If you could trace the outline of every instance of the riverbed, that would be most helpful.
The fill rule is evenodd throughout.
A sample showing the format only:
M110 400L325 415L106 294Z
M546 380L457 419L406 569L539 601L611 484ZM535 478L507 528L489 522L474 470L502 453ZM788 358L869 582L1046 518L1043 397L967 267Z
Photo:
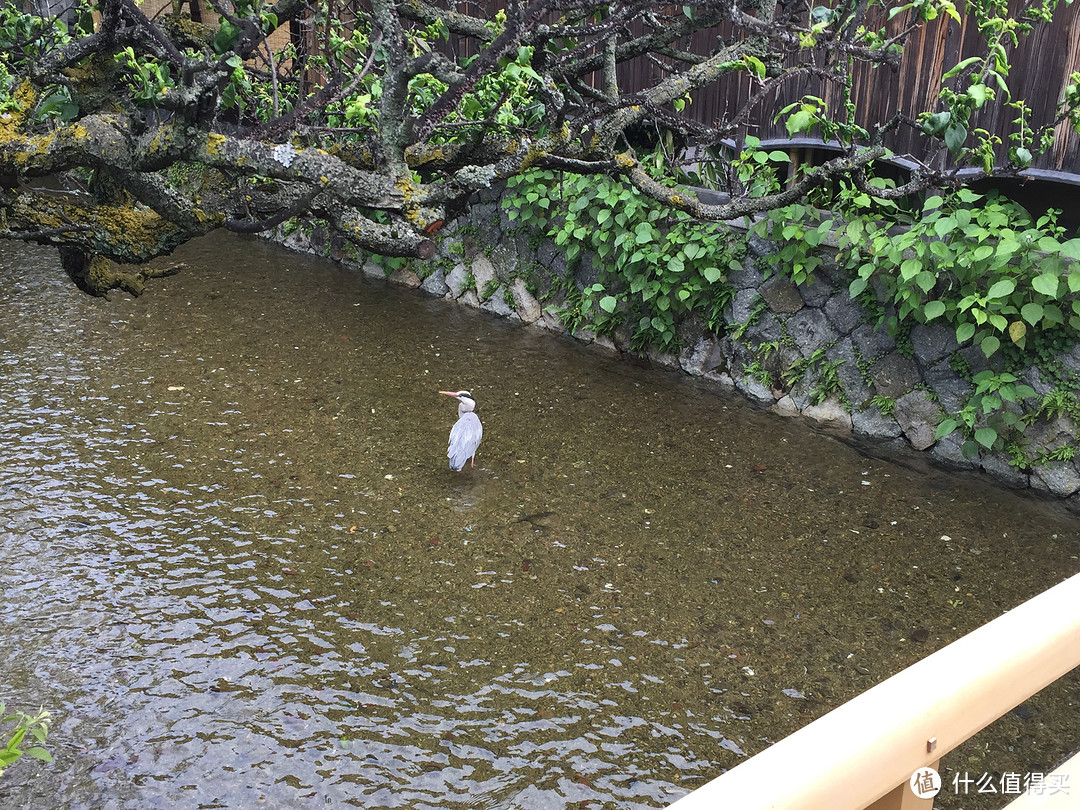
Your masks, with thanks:
M983 477L933 467L914 453L882 458L673 373L597 354L573 342L387 285L250 238L216 235L182 248L183 273L154 282L141 298L89 299L66 279L52 250L0 244L0 576L4 597L0 698L16 709L51 711L51 765L24 758L0 778L4 808L123 808L659 808L860 692L1079 570L1080 519L1056 502L1008 490ZM1080 681L1072 675L1021 707L945 760L940 808L1000 807L1001 796L951 796L953 775L1047 771L1076 746ZM437 391L470 389L485 431L474 469L449 470L444 449L457 404Z

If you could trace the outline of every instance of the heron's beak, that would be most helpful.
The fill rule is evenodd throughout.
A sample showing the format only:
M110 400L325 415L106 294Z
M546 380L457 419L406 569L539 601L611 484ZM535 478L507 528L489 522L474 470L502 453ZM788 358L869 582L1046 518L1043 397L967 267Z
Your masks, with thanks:
M438 393L442 395L450 396L451 397L458 398L457 392L447 391L439 391Z

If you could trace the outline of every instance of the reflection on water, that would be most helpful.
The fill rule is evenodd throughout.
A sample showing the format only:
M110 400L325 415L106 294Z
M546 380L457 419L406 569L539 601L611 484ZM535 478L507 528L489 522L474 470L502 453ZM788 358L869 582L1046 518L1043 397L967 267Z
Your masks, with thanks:
M1079 521L1058 506L1001 490L979 479L869 458L836 441L696 388L675 376L586 354L574 345L375 283L256 242L220 236L181 250L192 270L155 284L141 300L92 301L66 282L50 251L4 244L0 264L5 301L0 321L0 576L4 591L0 700L54 712L53 765L21 761L0 782L3 807L141 808L335 807L481 808L660 807L869 686L1077 570ZM971 771L1048 769L1072 744L1078 686L1072 678L953 755L952 768ZM448 471L444 446L457 406L437 390L471 389L486 430L475 470Z

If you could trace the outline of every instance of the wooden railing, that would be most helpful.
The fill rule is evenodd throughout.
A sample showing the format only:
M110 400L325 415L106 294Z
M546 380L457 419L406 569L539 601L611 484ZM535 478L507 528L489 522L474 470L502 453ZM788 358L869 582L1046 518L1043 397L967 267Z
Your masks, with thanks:
M941 757L1038 691L1080 665L1080 573L1033 598L874 687L675 802L673 810L932 810L933 799L919 799L908 784L918 769L936 768ZM1021 795L1008 810L1075 810L1080 807L1080 758L1076 756L1055 773L1073 781L1055 793ZM1080 747L1080 732L1072 743Z

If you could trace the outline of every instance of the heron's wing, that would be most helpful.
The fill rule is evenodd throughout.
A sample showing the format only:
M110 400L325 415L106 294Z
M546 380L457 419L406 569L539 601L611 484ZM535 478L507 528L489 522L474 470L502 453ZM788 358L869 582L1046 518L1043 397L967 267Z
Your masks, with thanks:
M473 413L465 413L457 420L450 433L447 455L450 461L450 466L455 470L460 470L468 460L474 456L482 437L483 430L479 418Z

